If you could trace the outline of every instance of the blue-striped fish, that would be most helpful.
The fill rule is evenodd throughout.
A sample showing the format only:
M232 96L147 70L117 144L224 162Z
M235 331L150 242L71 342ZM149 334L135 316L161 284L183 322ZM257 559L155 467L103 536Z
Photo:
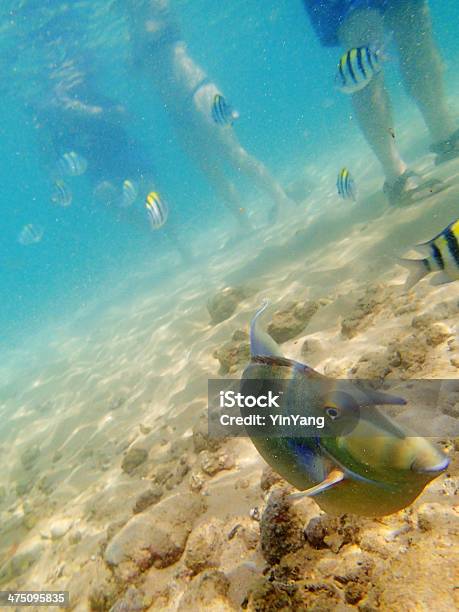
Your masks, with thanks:
M336 82L338 89L347 94L352 94L365 88L373 78L381 69L381 56L379 51L372 47L368 46L351 48L342 55L338 64L338 68L336 78Z
M43 236L44 232L43 228L39 226L32 224L26 224L21 230L18 237L18 242L22 245L26 246L40 242Z
M74 151L70 151L62 155L57 164L59 173L64 176L78 176L84 174L87 168L87 162L85 158L79 154Z
M222 126L231 126L233 123L239 116L238 112L233 109L226 101L224 97L220 94L215 94L212 104L212 117L215 123Z
M356 200L356 189L355 182L347 168L343 167L340 171L338 175L336 184L338 193L341 198L346 200L347 199Z
M134 182L127 178L123 183L122 187L121 204L120 202L121 207L129 207L134 203L137 198L138 194L138 190L137 186Z
M401 259L400 263L409 269L409 275L405 284L406 291L411 288L425 276L434 272L438 273L431 283L435 285L443 284L459 280L459 219L456 219L437 235L427 242L418 245L414 248L419 248L427 251L425 258L415 260L409 259Z
M168 217L168 208L165 202L162 200L157 192L152 191L147 195L145 204L152 229L158 229L162 227L166 222Z
M250 393L265 394L275 381L276 391L283 398L277 408L262 408L268 423L270 415L299 415L309 418L322 416L326 424L321 435L318 429L308 433L306 428L303 435L296 429L291 433L283 426L247 430L253 443L266 462L287 481L301 491L290 496L294 499L311 495L323 510L332 514L351 513L371 517L381 516L397 512L410 504L420 495L427 484L446 470L449 464L448 456L430 441L403 429L376 409L380 405L405 405L405 400L347 380L335 380L322 375L306 365L283 357L280 348L270 336L260 328L260 316L266 308L266 303L252 318L250 333L251 362L244 371L241 386L247 385ZM247 416L253 409L241 408L241 416Z
M66 207L70 205L72 201L72 194L69 188L63 180L59 179L55 181L53 189L51 196L51 201L55 204L64 207Z

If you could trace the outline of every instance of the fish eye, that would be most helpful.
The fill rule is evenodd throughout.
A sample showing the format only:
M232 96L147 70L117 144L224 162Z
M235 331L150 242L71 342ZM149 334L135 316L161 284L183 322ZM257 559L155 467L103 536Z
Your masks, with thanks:
M335 406L330 405L325 407L325 411L328 416L333 420L337 419L340 415L340 412L336 406Z

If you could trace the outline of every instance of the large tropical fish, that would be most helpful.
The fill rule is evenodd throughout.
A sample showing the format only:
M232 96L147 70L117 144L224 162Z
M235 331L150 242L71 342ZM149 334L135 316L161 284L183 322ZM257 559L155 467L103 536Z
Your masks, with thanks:
M448 457L428 440L402 429L378 411L376 405L393 404L404 405L406 400L359 385L352 381L330 379L303 364L284 358L278 346L270 336L260 328L260 316L266 307L266 303L255 315L251 324L251 362L244 371L241 388L255 381L260 390L264 381L268 386L274 381L282 389L283 401L281 408L286 414L300 414L306 416L325 416L328 425L323 432L316 431L303 437L286 435L279 430L277 436L271 427L268 434L248 432L255 446L267 463L287 481L302 492L292 494L293 499L311 495L323 510L332 514L351 513L371 517L382 516L396 512L411 504L422 492L428 483L445 471L449 463ZM241 407L241 413L245 416L251 411Z

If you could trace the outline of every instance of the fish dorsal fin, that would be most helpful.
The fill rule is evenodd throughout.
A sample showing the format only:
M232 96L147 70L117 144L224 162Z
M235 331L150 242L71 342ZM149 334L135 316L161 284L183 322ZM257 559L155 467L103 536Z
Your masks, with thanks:
M256 363L273 367L284 367L292 369L308 378L326 379L324 376L310 367L294 360L279 356L270 356L256 355L252 357L252 363Z
M265 300L262 305L257 311L252 319L250 329L250 348L252 357L255 356L271 356L282 357L282 353L280 348L271 336L260 327L260 318L268 306L270 301Z
M420 250L424 252L425 254L429 253L429 250L431 245L434 240L438 238L441 234L439 234L434 238L427 241L415 244L413 248L416 250Z
M292 368L296 363L287 358L279 356L273 356L261 355L257 354L252 357L252 362L256 363L270 366L283 367L287 367Z
M304 491L303 491L289 495L289 500L294 500L301 499L305 497L311 497L323 492L335 486L341 482L345 479L345 475L343 471L335 467L322 482Z
M371 387L367 381L358 381L345 379L337 380L337 390L350 394L361 407L367 406L390 405L394 405L405 406L407 403L405 399L399 396L380 391Z
M376 390L369 387L363 389L364 392L367 398L367 403L364 405L396 405L403 406L407 404L406 400L401 397Z
M382 436L391 436L402 439L406 437L405 431L384 414L379 411L377 406L392 405L405 406L407 403L405 399L401 397L376 390L368 386L360 386L348 380L340 380L337 384L337 393L343 392L351 396L361 409L354 433L350 432L350 436L354 435L361 436L367 426L372 433L368 435L375 435L379 432Z
M454 221L450 223L447 227L443 229L437 234L432 238L424 242L419 243L415 245L415 248L427 248L431 246L431 244L441 237L449 230L454 229L455 224L459 221L459 219L455 219Z
M361 420L371 422L373 426L379 428L387 433L399 437L405 437L403 431L389 419L379 412L376 407L387 405L404 406L408 403L404 398L399 396L380 391L371 387L364 381L359 382L352 380L340 380L336 381L336 393L342 392L351 396L358 406L363 410L360 414Z

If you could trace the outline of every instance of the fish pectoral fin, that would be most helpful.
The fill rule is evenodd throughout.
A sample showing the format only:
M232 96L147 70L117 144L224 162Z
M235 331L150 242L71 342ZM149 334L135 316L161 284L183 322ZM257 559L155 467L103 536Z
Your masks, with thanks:
M294 500L301 499L305 497L311 497L323 492L336 485L343 481L345 477L344 471L334 468L329 474L322 482L304 491L303 491L289 495L289 500Z
M425 242L415 244L412 248L417 251L418 251L425 257L427 257L431 253L430 249L432 240L430 240Z

